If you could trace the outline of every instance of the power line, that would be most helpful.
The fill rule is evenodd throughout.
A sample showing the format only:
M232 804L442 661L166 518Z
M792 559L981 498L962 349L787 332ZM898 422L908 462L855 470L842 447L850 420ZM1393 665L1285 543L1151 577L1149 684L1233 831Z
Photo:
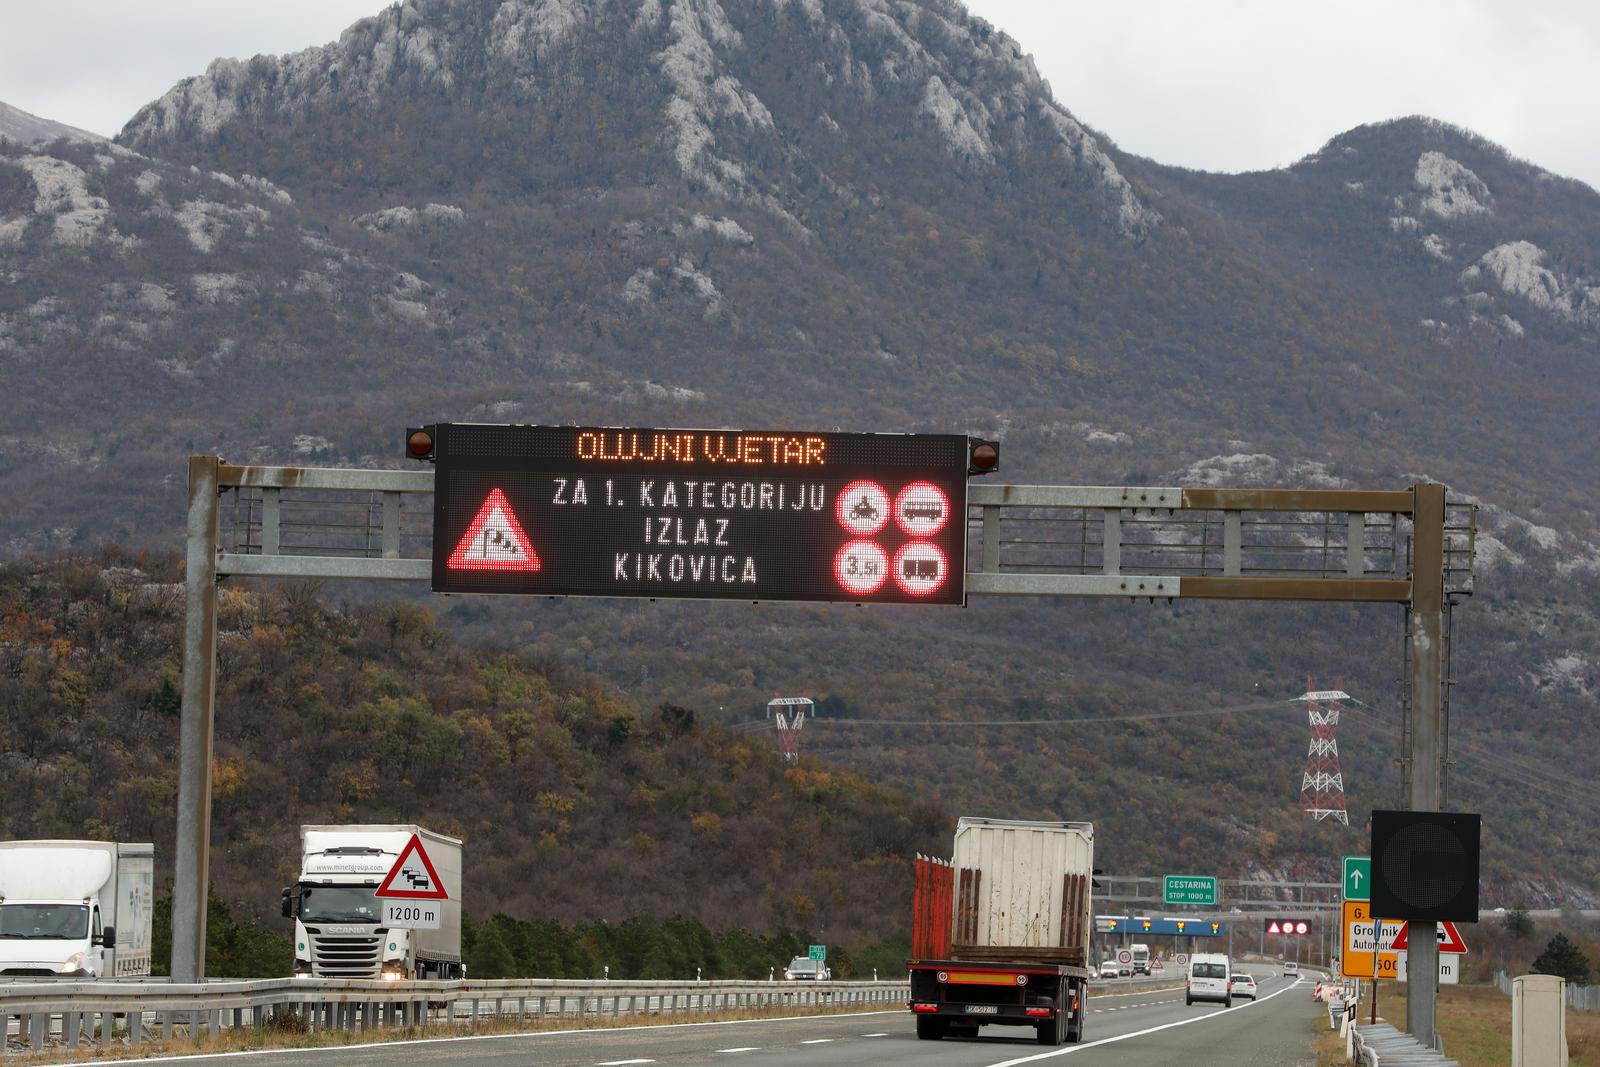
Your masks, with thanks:
M1566 787L1586 788L1587 780L1564 774L1554 769L1548 763L1536 763L1526 758L1502 752L1486 752L1481 749L1481 743L1468 739L1458 739L1458 747L1452 752L1477 757L1481 762L1493 761L1521 771L1533 777L1547 779L1551 784ZM1374 713L1376 719L1378 709L1361 701L1355 700Z
M831 726L876 727L966 728L973 727L1027 727L1038 728L1223 715L1250 711L1286 708L1297 701L1272 701L1218 708L1194 709L1181 711L1133 713L1118 715L1082 717L1066 719L950 720L825 719L814 720L819 724Z
M1589 785L1586 779L1563 774L1547 765L1538 765L1505 753L1484 751L1475 741L1459 740L1452 747L1451 758L1470 761L1487 771L1552 799L1569 801L1573 799L1587 800L1600 805L1600 791ZM1357 716L1376 724L1392 726L1375 707L1352 697L1354 702L1366 708L1371 714L1357 712Z

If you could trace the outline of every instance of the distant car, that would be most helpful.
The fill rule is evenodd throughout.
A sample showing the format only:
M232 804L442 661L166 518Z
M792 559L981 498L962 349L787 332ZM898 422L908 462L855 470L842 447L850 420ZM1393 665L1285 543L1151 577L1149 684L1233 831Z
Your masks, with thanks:
M1231 996L1247 998L1253 1001L1257 999L1257 985L1253 976L1243 972L1234 972L1230 978L1229 991Z
M1117 962L1108 960L1101 963L1099 970L1099 977L1103 979L1118 978L1122 973Z
M1282 967L1282 975L1286 978L1296 978L1300 975L1297 962L1285 962Z
M793 981L829 981L832 974L823 962L814 960L807 957L794 957L785 969L785 979Z

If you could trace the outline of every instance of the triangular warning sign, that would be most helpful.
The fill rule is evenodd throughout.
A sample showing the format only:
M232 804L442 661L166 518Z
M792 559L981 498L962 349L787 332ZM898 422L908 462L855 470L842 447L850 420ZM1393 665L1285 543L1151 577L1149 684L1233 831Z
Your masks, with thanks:
M395 863L375 893L380 898L425 899L448 899L446 891L417 834L413 833L408 843L401 851Z
M1280 927L1277 921L1271 921L1268 930L1269 933L1276 934L1280 933Z
M1463 954L1468 951L1455 923L1447 920L1438 924L1436 931L1438 942L1438 952L1443 953ZM1409 923L1404 923L1396 936L1392 947L1394 951L1408 951L1408 939Z
M495 488L491 492L447 562L447 568L454 570L474 570L536 572L541 566L539 558L501 489Z

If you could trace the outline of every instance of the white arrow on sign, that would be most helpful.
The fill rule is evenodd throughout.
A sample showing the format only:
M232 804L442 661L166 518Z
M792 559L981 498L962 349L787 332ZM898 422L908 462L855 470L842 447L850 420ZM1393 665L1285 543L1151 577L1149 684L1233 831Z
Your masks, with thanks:
M1360 888L1360 882L1363 876L1359 869L1352 870L1351 880L1357 890Z

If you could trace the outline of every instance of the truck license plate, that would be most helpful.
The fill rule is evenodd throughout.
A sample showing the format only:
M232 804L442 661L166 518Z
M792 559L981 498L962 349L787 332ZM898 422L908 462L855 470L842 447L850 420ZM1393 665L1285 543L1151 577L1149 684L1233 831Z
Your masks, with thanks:
M964 1011L969 1014L998 1014L998 1006L994 1005L972 1005L970 1004L965 1006Z

